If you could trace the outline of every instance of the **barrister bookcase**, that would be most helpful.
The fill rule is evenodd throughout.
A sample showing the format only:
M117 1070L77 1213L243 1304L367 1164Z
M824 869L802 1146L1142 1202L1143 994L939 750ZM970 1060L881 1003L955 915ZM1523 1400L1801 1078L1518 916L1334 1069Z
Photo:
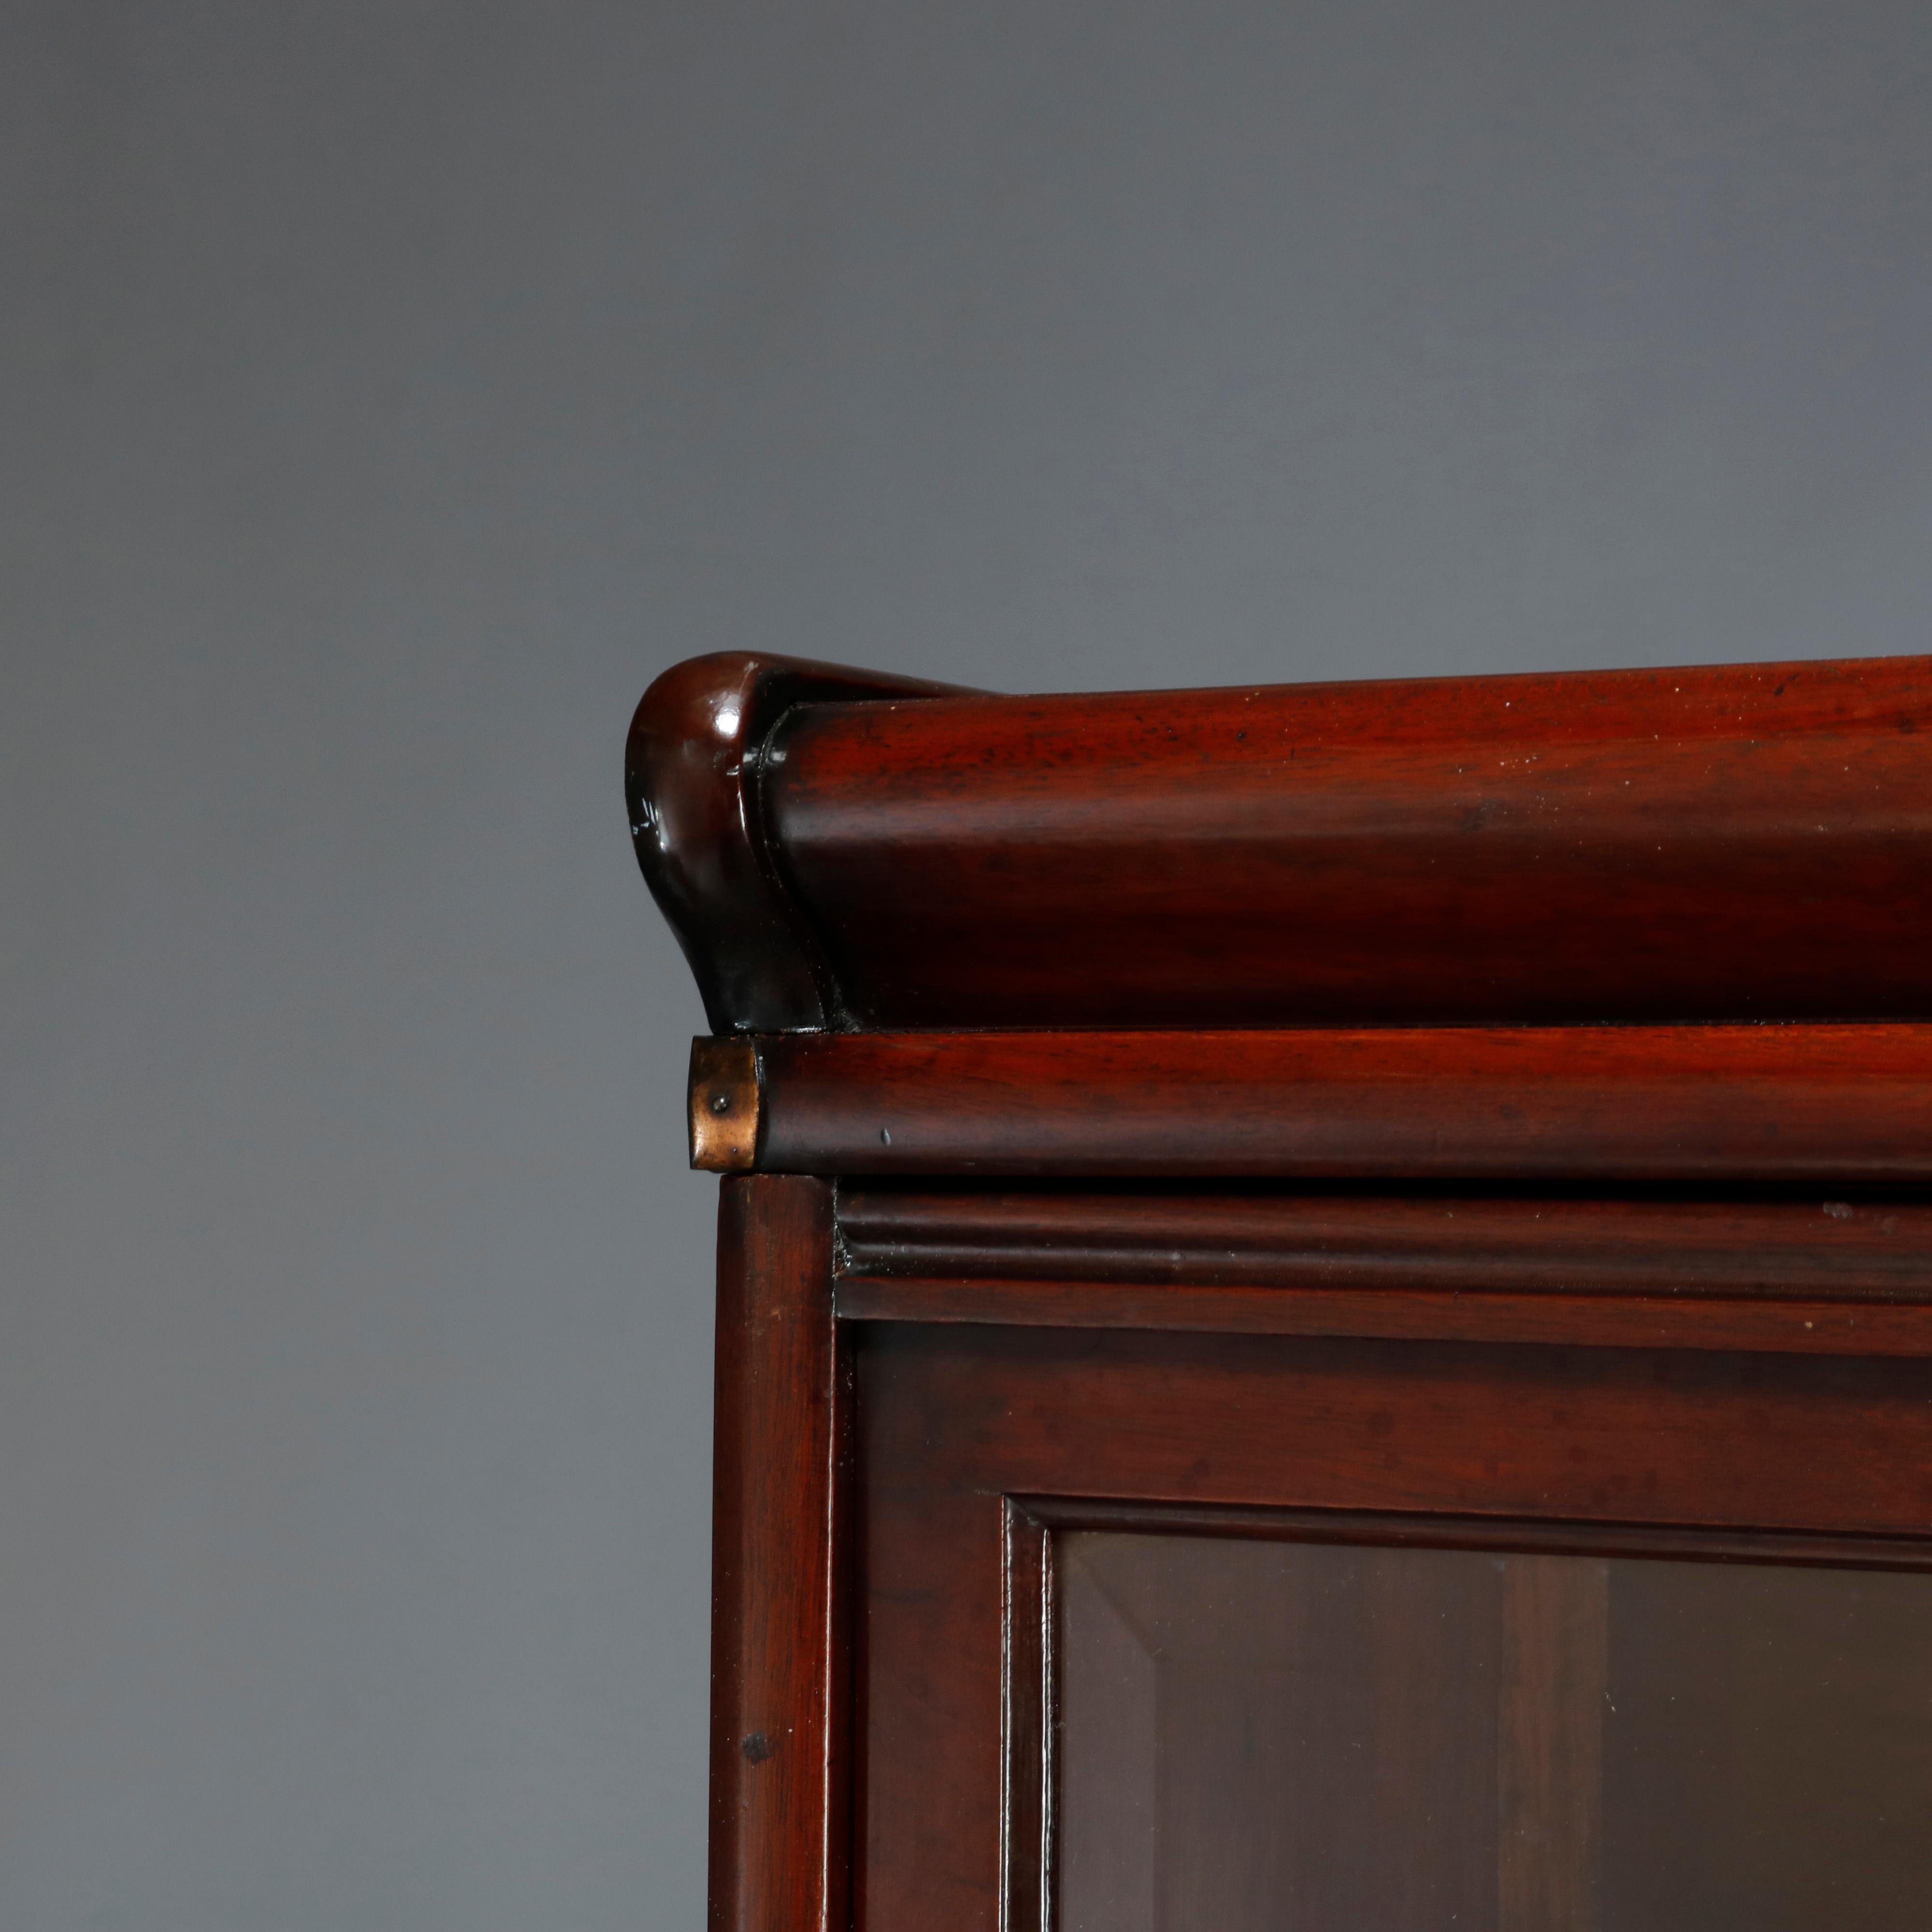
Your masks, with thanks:
M704 998L688 1096L693 1165L719 1175L710 1878L716 1932L1642 1931L1932 1925L1932 659L1069 697L997 697L759 656L716 656L667 671L636 714L626 773L637 851Z

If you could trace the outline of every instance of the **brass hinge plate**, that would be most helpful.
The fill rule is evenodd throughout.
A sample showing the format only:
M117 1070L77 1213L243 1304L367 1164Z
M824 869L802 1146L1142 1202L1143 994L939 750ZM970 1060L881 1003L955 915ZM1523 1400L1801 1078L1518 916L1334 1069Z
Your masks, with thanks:
M694 1169L722 1173L746 1172L755 1167L760 1112L760 1090L757 1052L754 1042L744 1038L700 1036L693 1040L690 1060L688 1095L691 1166Z

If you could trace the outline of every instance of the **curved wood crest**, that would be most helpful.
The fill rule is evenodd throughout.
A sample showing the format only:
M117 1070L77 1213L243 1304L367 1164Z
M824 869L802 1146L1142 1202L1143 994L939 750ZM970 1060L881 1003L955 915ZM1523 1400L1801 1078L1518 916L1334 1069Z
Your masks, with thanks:
M640 706L630 744L632 821L644 869L690 955L716 1031L1157 1028L1932 1019L1932 659L1915 658L1599 674L1029 698L986 696L744 654L695 660L664 674Z
M772 833L854 1012L868 1028L1216 1028L1932 1018L1932 659L1895 659L976 700L922 706L802 706L784 722L766 801Z
M810 928L787 891L782 866L766 830L760 792L767 745L779 720L794 704L810 700L887 700L962 694L956 688L763 654L721 653L685 661L666 670L647 689L634 716L626 746L626 787L632 836L644 875L691 963L714 1033L814 1030L840 1024L843 1005Z

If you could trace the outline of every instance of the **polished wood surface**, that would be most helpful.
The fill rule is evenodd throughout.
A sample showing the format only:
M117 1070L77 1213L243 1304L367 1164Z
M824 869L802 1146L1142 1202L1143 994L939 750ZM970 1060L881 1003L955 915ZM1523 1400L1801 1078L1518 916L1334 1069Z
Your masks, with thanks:
M848 1387L828 1294L832 1247L831 1191L819 1182L785 1176L727 1179L720 1198L713 1502L710 1916L710 1932L838 1932L849 1910L850 1728Z
M625 788L634 846L647 884L686 952L714 1033L838 1024L845 1010L809 925L784 884L782 860L772 848L760 791L767 743L778 722L791 707L806 700L860 698L891 702L956 692L958 688L762 654L730 652L687 660L668 669L648 688L634 715L626 747Z
M1932 659L1099 697L1002 699L741 652L674 667L648 692L632 730L626 782L640 863L692 962L714 1036L695 1044L688 1095L694 1164L722 1172L715 1504L711 1910L715 1932L1045 1932L1057 1922L1060 1540L1086 1529L1923 1571L1932 1551ZM1497 1584L1480 1658L1405 1624L1363 1652L1401 1738L1368 1808L1443 1838L1434 1863L1500 1928L1573 1926L1619 1771L1604 1752L1604 1602L1560 1564ZM1197 1786L1170 1804L1175 1870L1243 1898L1240 1852L1269 1823ZM1494 1840L1444 1823L1469 1795L1427 1769L1450 1706L1494 1730ZM1234 1684L1174 1733L1206 1766L1251 1706ZM1297 1760L1297 1829L1334 1813L1339 1859L1373 1855ZM1096 1730L1104 1761L1148 1716L1126 1694ZM1138 1852L1108 1874L1106 1899L1148 1900ZM1317 1671L1354 1640L1316 1617ZM1361 1895L1426 1898L1418 1868Z
M1180 1283L1535 1293L1932 1302L1932 1204L1922 1201L1638 1198L1124 1189L1102 1192L845 1184L837 1196L843 1274Z
M1324 1289L1055 1280L1034 1282L999 1277L856 1278L841 1283L837 1307L843 1321L1202 1332L1233 1335L1378 1337L1392 1340L1544 1343L1648 1349L1752 1350L1791 1354L1932 1357L1932 1308L1826 1302L1684 1299L1615 1294L1576 1298L1503 1292Z
M857 1023L868 1028L1241 1026L1324 1024L1932 1017L1932 659L1910 658L1665 670L952 701L920 706L802 705L776 732L766 792L772 834Z
M1387 1546L1566 1550L1922 1570L1932 1562L1932 1408L1922 1364L1640 1350L1314 1342L1256 1337L868 1324L858 1342L860 1505L866 1522L860 1648L864 1747L857 1922L867 1932L992 1932L1035 1923L1028 1895L1002 1903L1002 1849L1016 1820L1009 1766L1039 1750L1029 1719L1028 1684L1014 1682L1013 1628L1033 1628L1041 1606L1014 1590L1004 1534L1012 1498L1033 1522L1340 1537ZM1564 1667L1526 1624L1518 1632L1518 1691ZM1550 1828L1587 1854L1582 1793L1551 1794ZM1520 1768L1551 1747L1526 1710L1518 1712ZM1051 1667L1036 1676L1030 1714L1047 1726ZM1535 1894L1523 1871L1514 1896L1526 1911Z
M846 1320L1122 1328L1854 1354L1932 1355L1932 1208L1918 1202L1838 1200L1724 1202L1265 1193L1006 1192L848 1187L840 1192L838 1312Z
M691 958L715 1032L821 1028L1282 1026L1312 1024L1932 1018L1932 659L1913 658L1633 672L1028 698L958 695L945 687L745 653L679 664L652 685L633 722L626 779L640 863Z
M1622 1181L1919 1185L1932 1180L1932 1024L1303 1030L1258 1034L1212 1031L818 1034L769 1036L758 1043L762 1117L757 1160L764 1170L860 1176L892 1174Z

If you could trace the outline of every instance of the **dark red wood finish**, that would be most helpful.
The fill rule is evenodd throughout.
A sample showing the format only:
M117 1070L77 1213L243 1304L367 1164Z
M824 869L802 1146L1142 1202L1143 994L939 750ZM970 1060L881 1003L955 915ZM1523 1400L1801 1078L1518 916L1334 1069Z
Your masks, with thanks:
M765 1170L853 1175L914 1174L1408 1179L1922 1184L1932 1179L1932 1025L1317 1030L1260 1034L1213 1032L801 1035L760 1042L758 1165Z
M890 1324L867 1326L859 1350L860 1494L867 1529L861 1644L865 1734L856 1924L871 1932L984 1932L1039 1923L1030 1871L1004 1898L1002 1846L1040 1827L1016 1809L1013 1766L1032 1761L1050 1676L1010 1635L1040 1616L1010 1556L1011 1520L1196 1528L1219 1521L1226 1534L1323 1534L1393 1544L1418 1535L1444 1544L1921 1568L1932 1558L1932 1382L1923 1363L1612 1348L1508 1347Z
M1005 1278L1041 1284L1054 1280L1464 1292L1507 1289L1547 1297L1638 1294L1661 1298L1832 1300L1932 1304L1932 1205L1923 1202L1426 1196L1119 1189L1102 1192L848 1185L839 1190L838 1215L844 1277Z
M1054 1900L1054 1538L1077 1526L1912 1568L1932 1562L1932 659L1095 698L988 698L786 661L733 655L674 668L639 707L626 774L640 858L730 1050L700 1054L706 1163L758 1168L723 1184L718 1278L711 1880L713 1932L1045 1932ZM1508 1720L1544 1751L1558 1720L1529 1672Z
M714 1465L710 1924L712 1932L831 1932L849 1922L850 1702L848 1536L849 1383L829 1295L832 1238L831 1190L819 1181L789 1177L731 1177L721 1184Z
M626 749L626 791L634 844L645 879L687 955L714 1033L816 1027L838 1022L844 1012L837 988L784 882L783 860L770 838L760 792L768 739L787 711L800 702L860 699L888 703L957 693L958 688L773 656L723 652L676 664L650 686L634 715Z
M838 1310L843 1321L1032 1326L1096 1330L1127 1329L1252 1334L1580 1345L1664 1349L1750 1350L1810 1354L1932 1356L1932 1309L1925 1306L1596 1294L1572 1303L1557 1297L1509 1292L1295 1288L1289 1291L1221 1285L1120 1283L1109 1280L1028 1281L969 1276L931 1278L857 1277L841 1286Z
M853 1012L866 1027L1282 1026L1319 1023L1932 1017L1932 660L1903 659L1471 680L800 708L775 735L766 796L772 832Z
M1828 1201L1767 1202L1174 1194L940 1193L871 1190L842 1194L838 1312L844 1320L1123 1328L1859 1354L1932 1354L1932 1210L1917 1203Z

